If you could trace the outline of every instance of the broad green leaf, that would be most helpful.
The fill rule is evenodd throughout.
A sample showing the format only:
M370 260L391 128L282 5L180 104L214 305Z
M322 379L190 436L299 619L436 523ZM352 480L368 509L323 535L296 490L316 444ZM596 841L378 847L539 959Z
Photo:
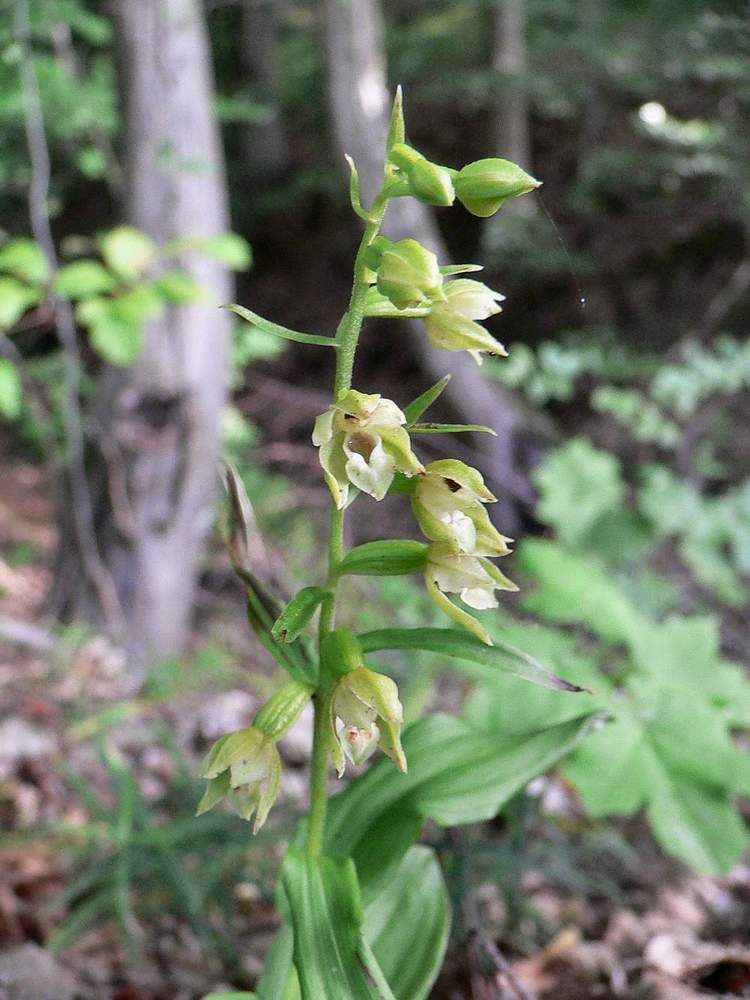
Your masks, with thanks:
M289 643L295 641L302 631L309 623L320 604L329 596L330 592L320 587L310 586L299 591L286 606L273 625L271 632L273 638L280 642Z
M355 547L348 552L336 568L336 575L368 575L381 576L402 575L423 572L426 562L427 545L410 539L392 539L365 543Z
M451 374L446 374L432 386L414 400L405 408L404 413L408 424L413 424L439 397L447 386L451 378Z
M300 1000L299 984L292 962L293 957L294 937L291 924L283 923L275 937L264 962L262 974L256 987L259 1000Z
M0 330L12 328L29 308L39 302L40 294L37 290L10 277L0 276Z
M715 616L672 617L657 625L651 625L640 630L633 643L634 660L642 672L654 678L662 689L692 690L698 703L714 707L729 725L750 729L750 684L742 667L722 660L720 656L719 624Z
M532 687L519 685L514 677L506 672L475 679L480 681L465 703L464 712L471 723L486 730L521 734L574 719L593 711L609 708L610 686L589 654L584 653L575 639L558 630L531 624L510 625L503 628L502 634L547 669L585 689L575 697L561 697L558 691L535 683Z
M674 690L667 692L651 685L641 688L636 684L634 703L620 699L617 719L585 740L564 764L564 772L577 788L591 815L631 814L643 806L646 810L659 843L668 852L681 858L699 872L716 874L727 870L737 859L750 838L731 802L733 793L750 793L750 756L734 746L719 715L696 701L689 691L681 696Z
M108 292L114 289L117 283L113 276L102 264L95 260L86 259L75 261L60 268L55 277L53 288L58 294L67 298L80 298L93 296Z
M20 414L22 399L22 390L21 383L17 368L9 359L0 357L0 416L12 421Z
M108 267L124 279L133 280L143 276L155 262L157 253L156 244L147 234L131 226L122 225L105 234L100 241L100 250Z
M288 852L281 869L281 880L294 934L293 954L300 985L301 1000L374 1000L384 995L371 985L359 955L362 917L362 905L355 867L350 857L311 856L292 848Z
M0 248L0 271L7 272L25 281L35 284L43 284L49 276L49 266L45 255L41 248L34 240L26 238L18 238L8 242Z
M141 347L143 326L148 320L157 316L164 307L161 298L150 284L142 284L133 286L114 298L95 297L83 300L77 306L76 315L80 323L88 327L92 346L108 362L118 365L130 365L137 359Z
M560 691L581 692L583 688L565 680L546 668L530 654L503 641L493 638L494 646L489 646L463 631L437 628L417 628L413 629L381 629L358 636L364 653L386 650L408 650L433 652L461 661L468 666L462 668L476 679L491 682L502 673L508 673L542 686Z
M595 448L587 438L576 438L548 454L534 474L534 483L541 494L536 513L544 523L554 527L561 542L573 548L583 540L599 518L622 504L624 493L619 461L614 455Z
M394 877L380 895L365 908L363 930L383 972L399 1000L425 1000L441 968L450 929L450 902L441 869L433 850L424 846L415 846L408 851Z
M615 642L631 642L645 623L636 608L611 579L611 575L594 559L581 556L553 542L539 539L527 539L517 549L517 562L523 572L532 577L535 586L531 594L525 593L522 601L523 607L553 621L584 624L607 640Z
M385 759L377 762L365 774L332 801L326 835L327 850L354 856L365 897L370 899L370 884L383 885L383 871L393 871L400 859L396 846L405 851L409 834L418 836L418 818L430 818L442 826L479 822L495 816L504 803L534 777L550 768L588 732L589 718L578 719L520 736L484 730L456 717L437 714L418 721L407 729L402 742L408 765L408 774L401 774Z
M267 320L248 309L237 304L228 304L223 308L226 308L266 333L288 340L300 343L337 348L337 344L334 338L309 334L289 329Z
M471 432L488 433L494 436L498 436L495 430L485 425L471 424L426 423L415 423L408 426L409 433L462 433Z

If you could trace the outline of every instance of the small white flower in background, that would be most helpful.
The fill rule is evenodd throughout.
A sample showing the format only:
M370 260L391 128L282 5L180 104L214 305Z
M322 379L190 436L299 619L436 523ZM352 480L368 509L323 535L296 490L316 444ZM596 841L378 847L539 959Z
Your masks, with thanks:
M379 500L384 499L397 470L408 476L412 476L423 471L423 466L412 452L409 436L405 429L406 418L395 403L376 394L367 395L351 389L342 399L332 404L327 411L316 419L313 434L313 443L319 447L319 459L336 505L340 510L346 505L350 484Z

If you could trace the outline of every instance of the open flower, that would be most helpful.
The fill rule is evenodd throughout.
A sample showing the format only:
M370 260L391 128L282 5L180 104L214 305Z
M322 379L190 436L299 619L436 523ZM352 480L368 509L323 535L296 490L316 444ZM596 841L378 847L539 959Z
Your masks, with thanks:
M498 607L495 590L518 591L518 587L503 574L486 558L465 554L452 542L438 541L429 545L425 573L425 582L431 597L439 607L455 621L461 624L489 646L493 641L478 620L447 598L445 593L458 593L463 603L475 609L480 610Z
M278 794L281 774L281 761L273 738L254 726L224 735L214 744L206 758L201 773L208 781L208 785L197 809L197 816L211 809L225 796L233 808L242 818L249 820L255 812L254 834L262 827Z
M470 279L457 279L446 283L443 287L443 297L433 302L428 313L424 318L425 330L429 338L437 347L449 351L467 350L477 363L481 364L481 353L487 353L494 355L507 356L507 352L501 343L476 321L488 318L502 311L499 304L505 297L480 282Z
M432 541L452 543L460 552L471 555L496 557L507 555L510 551L509 544L512 540L500 534L491 522L483 504L497 501L477 470L457 460L447 459L428 463L424 475L419 477L412 499L412 509L423 533Z
M400 740L403 712L395 682L388 677L360 665L341 676L334 687L331 700L329 745L331 756L339 777L344 773L346 757L358 766L369 758L378 746L404 773L407 767ZM337 728L337 718L342 724Z
M409 437L404 427L407 419L395 403L376 394L367 395L351 389L342 399L332 404L327 411L316 419L313 434L313 443L318 446L321 465L336 505L341 510L346 504L350 483L377 500L383 500L397 470L408 476L423 472L423 467L412 451Z

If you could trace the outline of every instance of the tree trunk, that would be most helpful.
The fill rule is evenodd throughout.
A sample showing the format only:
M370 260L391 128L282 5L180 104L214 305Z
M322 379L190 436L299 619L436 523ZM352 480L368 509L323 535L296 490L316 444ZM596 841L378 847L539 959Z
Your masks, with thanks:
M283 168L287 161L287 141L279 103L279 89L277 47L278 0L241 0L242 32L241 59L250 87L251 96L264 106L264 120L247 126L245 143L247 158L254 171L262 177L271 177Z
M336 145L341 153L349 153L357 164L365 203L378 188L382 175L384 146L390 108L386 73L383 18L378 0L324 0L325 41L328 60L328 95ZM469 355L440 351L428 341L419 322L410 323L412 348L426 374L435 380L450 371L452 378L445 393L451 407L467 422L488 424L497 430L498 438L477 434L485 462L485 474L493 489L503 499L497 522L506 533L516 532L518 525L517 498L528 497L528 487L513 467L510 444L520 415L512 399L496 386L485 380ZM443 263L447 263L448 255L433 216L428 207L409 197L391 202L383 232L395 240L410 236L434 251ZM408 129L408 99L406 117Z
M128 645L136 664L180 652L189 628L197 566L212 522L218 451L218 419L225 400L226 364L230 318L217 305L231 298L231 282L223 267L205 257L188 252L176 263L204 290L203 300L173 308L147 326L141 357L130 370L108 370L100 387L96 429L104 457L107 503L100 516L101 546L119 593L127 625ZM209 43L199 0L113 0L124 121L125 221L150 234L160 245L176 237L214 235L228 229L228 212L222 150L212 110L213 87Z
M492 154L508 159L531 171L531 145L529 115L529 103L525 79L527 71L527 53L525 31L525 0L495 0L493 12L494 29L493 34L494 41L492 66L498 83L494 93L491 129ZM516 206L534 204L527 199L520 198L508 203Z

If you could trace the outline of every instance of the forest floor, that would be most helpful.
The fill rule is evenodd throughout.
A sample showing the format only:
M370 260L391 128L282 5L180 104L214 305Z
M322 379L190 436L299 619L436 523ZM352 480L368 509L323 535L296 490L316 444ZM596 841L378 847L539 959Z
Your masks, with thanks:
M285 773L282 800L264 837L251 841L245 824L219 814L216 828L192 819L200 785L194 778L202 752L223 731L246 724L274 678L245 633L239 596L218 557L193 654L182 663L163 664L133 693L122 652L105 639L82 628L70 628L51 642L39 622L55 540L52 512L42 472L11 458L0 481L0 628L0 784L0 1000L196 1000L214 988L252 988L279 920L271 899L274 869L305 798L305 769L310 720L306 714L283 742ZM686 1000L750 996L750 868L740 864L723 880L694 876L658 853L640 821L594 826L582 817L569 790L556 779L537 782L534 795L521 796L509 819L450 835L426 831L448 862L449 881L464 927L455 934L433 1000Z

